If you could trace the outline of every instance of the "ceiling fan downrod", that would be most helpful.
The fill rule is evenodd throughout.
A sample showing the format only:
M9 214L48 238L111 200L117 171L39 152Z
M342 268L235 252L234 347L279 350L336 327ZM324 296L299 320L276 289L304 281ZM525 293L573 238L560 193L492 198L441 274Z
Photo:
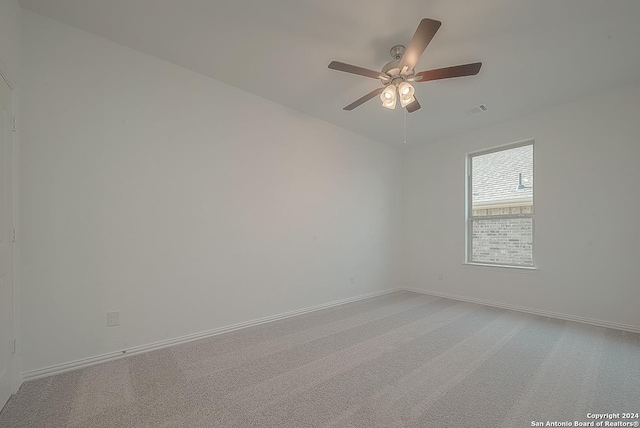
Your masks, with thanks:
M404 54L406 49L404 45L396 45L391 48L390 53L393 59L399 61L402 57Z

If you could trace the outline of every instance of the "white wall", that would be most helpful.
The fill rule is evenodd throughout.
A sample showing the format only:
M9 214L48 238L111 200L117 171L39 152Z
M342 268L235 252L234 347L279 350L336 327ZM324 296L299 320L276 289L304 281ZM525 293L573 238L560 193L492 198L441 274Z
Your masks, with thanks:
M0 71L12 88L12 103L13 115L17 117L19 124L21 118L19 114L20 106L21 51L21 9L17 0L0 0ZM13 388L16 392L22 380L19 354L21 350L20 325L20 290L19 283L20 279L18 271L13 271L13 278L14 286L12 291L13 309L13 334L17 341L17 357L13 359ZM19 130L13 134L14 144L19 144ZM14 218L14 226L19 230L19 218ZM20 250L17 243L14 247L14 251ZM18 153L14 152L12 156L19 157Z
M487 129L457 136L407 151L404 158L404 192L405 286L476 299L640 327L640 263L639 259L640 225L638 218L640 210L640 85L596 95ZM471 152L531 138L535 139L535 257L538 271L532 273L501 268L463 266L465 249L465 155ZM437 279L441 271L444 279Z
M247 93L30 12L23 11L23 127L21 176L22 208L23 368L24 372L95 355L393 287L395 258L400 240L401 155L394 149ZM121 326L106 328L106 311L121 310ZM351 274L357 277L356 285L348 285Z
M21 9L17 0L0 0L0 69L5 73L9 74L11 79L17 84L20 74L20 45Z

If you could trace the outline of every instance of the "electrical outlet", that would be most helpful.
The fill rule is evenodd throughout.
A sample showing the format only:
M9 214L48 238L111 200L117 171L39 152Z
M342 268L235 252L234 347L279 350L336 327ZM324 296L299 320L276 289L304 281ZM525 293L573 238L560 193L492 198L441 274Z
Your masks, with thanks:
M351 285L355 284L356 280L355 275L351 275L349 278L349 282Z
M442 272L439 272L438 275L438 280L443 280L444 276Z
M120 324L119 319L120 312L118 311L114 311L112 312L107 312L107 326L110 327L117 326Z

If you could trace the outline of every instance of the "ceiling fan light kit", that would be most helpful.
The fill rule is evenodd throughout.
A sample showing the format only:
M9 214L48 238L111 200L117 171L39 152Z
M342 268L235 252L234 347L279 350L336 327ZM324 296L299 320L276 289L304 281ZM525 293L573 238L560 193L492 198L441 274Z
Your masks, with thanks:
M407 48L402 45L396 45L390 49L390 53L393 59L383 67L380 73L375 71L333 60L328 67L335 70L355 74L380 80L384 86L367 94L344 108L350 111L379 94L384 108L395 109L398 98L401 106L411 113L417 110L421 107L415 96L415 89L410 82L421 82L476 75L482 66L480 62L425 71L416 73L414 68L422 54L441 26L441 22L427 18L422 19Z
M398 86L398 91L400 99L401 105L402 107L406 107L409 104L415 101L414 95L415 91L414 87L406 81L402 81Z
M387 85L384 89L380 95L380 98L382 102L383 107L390 109L394 109L396 105L397 96L396 95L395 86L391 85Z

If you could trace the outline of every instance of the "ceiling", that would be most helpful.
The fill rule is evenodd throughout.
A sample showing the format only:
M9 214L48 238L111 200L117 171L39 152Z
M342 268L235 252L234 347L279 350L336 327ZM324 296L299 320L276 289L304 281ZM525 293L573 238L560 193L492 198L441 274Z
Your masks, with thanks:
M241 0L235 1L187 0L20 0L23 7L210 77L374 139L393 144L403 144L404 110L385 110L376 98L349 113L341 108L380 85L376 80L330 70L326 67L332 59L377 70L390 60L389 49L396 44L407 44L421 19L425 17L440 20L443 24L416 67L416 71L479 61L484 63L478 76L416 84L416 95L423 109L407 116L408 144L425 143L555 105L595 91L640 80L640 24L640 0L411 0L390 2L386 0ZM467 115L464 111L480 104L488 105L489 111L476 115Z

